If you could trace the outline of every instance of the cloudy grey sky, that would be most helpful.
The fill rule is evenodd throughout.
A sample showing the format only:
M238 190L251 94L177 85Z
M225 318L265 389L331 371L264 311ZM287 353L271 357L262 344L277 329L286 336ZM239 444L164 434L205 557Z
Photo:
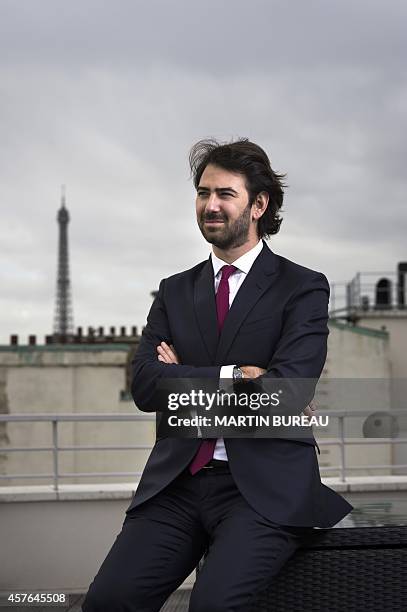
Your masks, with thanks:
M407 259L406 144L407 89L406 72L406 27L407 5L404 1L348 0L293 1L253 0L171 0L77 0L0 0L0 188L1 192L0 343L7 343L10 333L43 335L52 331L56 269L57 229L56 218L62 182L66 185L71 221L69 231L75 325L143 325L151 302L150 294L161 278L191 266L208 256L209 249L195 225L194 192L187 166L188 149L198 139L212 136L224 140L245 135L267 149L275 169L288 174L282 231L268 243L273 250L308 267L323 271L331 282L349 280L357 270L394 270L398 261Z

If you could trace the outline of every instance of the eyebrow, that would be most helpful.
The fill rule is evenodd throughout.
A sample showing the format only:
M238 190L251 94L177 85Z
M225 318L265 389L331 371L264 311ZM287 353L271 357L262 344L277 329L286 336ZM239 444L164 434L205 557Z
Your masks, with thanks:
M218 192L229 191L237 195L238 195L238 192L232 188L230 187L223 187L219 188L215 188L215 192L220 193ZM197 187L197 191L204 191L208 192L211 190L207 187L201 186L200 185Z

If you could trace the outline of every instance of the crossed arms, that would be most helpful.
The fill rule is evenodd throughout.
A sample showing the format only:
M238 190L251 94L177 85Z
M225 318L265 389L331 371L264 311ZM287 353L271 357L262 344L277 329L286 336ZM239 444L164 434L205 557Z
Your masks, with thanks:
M281 334L270 361L264 369L254 366L243 366L245 374L252 378L319 378L326 358L328 329L327 325L328 315L329 285L324 275L316 272L308 275L306 281L294 291L284 308L284 316ZM156 396L157 384L161 378L219 379L221 366L197 366L181 364L174 348L171 348L172 340L165 302L165 283L172 279L161 281L158 294L150 310L137 353L132 362L132 381L131 388L133 399L141 411L152 412L166 409Z

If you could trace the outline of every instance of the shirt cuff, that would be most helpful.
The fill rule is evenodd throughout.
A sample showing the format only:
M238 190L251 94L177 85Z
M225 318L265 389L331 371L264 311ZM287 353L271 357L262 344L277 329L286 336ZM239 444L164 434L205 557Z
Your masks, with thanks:
M224 390L228 389L231 383L233 383L233 371L234 367L237 367L234 365L226 365L221 367L220 372L220 376L219 387Z
M224 365L226 366L222 366L220 370L220 378L233 378L233 371L234 367L237 367L234 365Z

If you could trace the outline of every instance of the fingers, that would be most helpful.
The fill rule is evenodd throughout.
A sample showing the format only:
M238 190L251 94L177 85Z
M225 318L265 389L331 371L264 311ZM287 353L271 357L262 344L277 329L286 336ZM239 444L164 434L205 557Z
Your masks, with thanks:
M314 399L312 399L309 404L310 405L308 405L311 410L312 411L316 411L317 407L315 401L314 403Z
M161 361L167 363L175 363L175 357L170 348L165 343L161 343L157 348L158 357L159 361Z
M315 402L312 400L311 400L307 407L304 409L303 413L308 417L310 417L314 415L317 408Z
M171 364L178 364L179 360L174 348L173 345L169 346L168 344L163 341L160 345L157 346L158 360L164 363Z
M258 377L265 373L267 370L256 366L246 365L244 366L239 366L243 373L244 377L244 378L248 378L253 379Z

